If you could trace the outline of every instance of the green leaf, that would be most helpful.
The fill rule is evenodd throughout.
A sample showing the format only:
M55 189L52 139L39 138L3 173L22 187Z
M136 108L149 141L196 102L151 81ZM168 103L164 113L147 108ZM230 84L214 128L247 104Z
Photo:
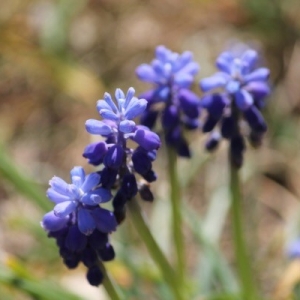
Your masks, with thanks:
M0 146L0 176L9 182L18 192L22 194L37 205L44 211L50 211L52 206L50 201L45 197L45 192L40 189L40 187L28 178L28 176L23 175L21 171L13 162L11 158L6 154L4 149Z
M240 290L236 279L225 258L222 254L218 248L216 244L211 241L204 232L202 223L199 219L199 216L191 209L186 206L184 209L185 219L191 230L196 240L204 253L200 254L196 277L201 285L201 287L198 283L199 290L201 293L205 291L209 295L213 290L212 284L218 280L222 290L228 293L236 293Z
M293 296L295 300L300 300L300 281L299 283L295 285L293 292Z
M34 279L21 276L21 273L17 273L3 266L0 266L0 283L2 283L12 287L25 293L35 298L43 300L81 300L83 299L71 293L66 291L55 283L48 281Z

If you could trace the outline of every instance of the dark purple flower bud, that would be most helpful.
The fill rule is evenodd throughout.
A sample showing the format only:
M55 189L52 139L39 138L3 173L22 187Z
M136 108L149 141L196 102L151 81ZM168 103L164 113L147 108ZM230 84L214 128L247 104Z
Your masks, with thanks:
M240 135L238 135L236 136L230 140L230 160L233 166L237 167L235 168L239 168L242 166L243 162L243 153L245 149L245 145L244 138Z
M178 108L174 105L170 105L163 111L162 116L162 126L167 130L174 128L175 126L179 124L180 119L179 118L179 113Z
M232 115L228 115L230 116L223 117L221 123L221 133L224 138L229 139L230 139L238 133L238 130L237 121Z
M181 89L183 90L180 90L178 97L181 107L184 113L185 114L190 118L194 119L199 117L200 109L199 111L199 106L200 102L198 96L189 90L185 89Z
M151 170L145 174L142 175L145 180L149 182L152 182L156 180L157 178L157 177L156 173L152 170Z
M118 191L113 199L113 205L114 209L116 209L120 207L123 208L125 205L128 199L121 189L119 190Z
M212 132L212 134L211 134L206 142L205 146L206 150L210 151L211 152L217 149L218 146L221 139L221 136L219 132Z
M65 241L66 235L58 237L56 239L56 244L59 248L64 247L65 243ZM48 237L53 237L49 235L48 235Z
M261 146L263 137L263 133L254 131L251 131L249 135L248 139L252 147L257 148Z
M140 119L140 123L145 126L146 126L151 129L153 128L157 119L159 113L158 111L150 110L146 110L142 115Z
M142 199L148 202L153 202L154 198L153 194L152 193L148 184L142 184L139 189L139 193Z
M132 198L136 195L138 191L136 179L134 175L130 173L124 175L121 186L120 190L121 192L128 200Z
M60 256L64 259L69 258L73 258L74 256L78 256L78 253L75 253L69 249L64 245L63 244L60 248L59 246L59 252Z
M139 148L138 146L135 150L135 152L142 152L146 154L147 154L147 155L151 162L155 161L157 154L157 150L146 151L145 149L139 146Z
M81 260L86 267L91 267L97 263L98 258L97 254L95 250L89 247L86 247L81 254Z
M63 259L64 264L70 269L73 269L77 267L80 261L80 253L76 253L72 252L64 246L63 246L59 248L59 252L60 254Z
M244 112L244 116L252 130L258 132L264 132L267 130L267 126L263 117L259 110L254 106L251 106L250 108L245 111Z
M66 227L60 230L61 231L51 232L47 236L51 238L52 237L56 239L56 243L59 248L65 247L65 242L66 236L68 232L69 227Z
M117 206L119 207L114 208L114 214L118 224L121 224L124 220L126 217L126 211L125 206Z
M202 130L204 133L212 131L218 122L220 120L218 120L214 118L210 115L208 115L207 118L204 123L202 127Z
M146 181L150 183L151 182L156 181L157 177L156 174L153 170L149 170L148 172L142 175L142 176Z
M231 143L230 148L231 146L231 151L233 154L237 154L243 152L245 149L245 145L244 138L240 135L238 135L231 139Z
M169 146L170 145L175 148L179 156L186 157L190 157L191 154L190 153L188 145L186 141L183 137L181 130L179 126L178 126L171 131L167 132L166 137L166 142Z
M64 264L70 269L74 269L79 265L80 261L80 255L76 254L75 253L72 257L68 257L63 259Z
M109 244L107 244L106 247L103 248L98 251L98 252L100 256L103 261L110 261L114 259L115 255L115 253L113 247Z
M146 151L139 151L138 149L136 150L135 150L132 156L132 160L134 168L137 173L142 174L147 173L152 167L151 159L149 157Z
M86 246L87 242L87 236L80 232L77 225L74 225L69 228L69 230L67 236L66 235L65 245L67 248L68 249L73 252L79 252L83 250Z
M96 143L93 143L88 145L85 149L83 155L84 158L87 158L89 163L94 165L98 165L102 163L103 159L104 156L107 151L107 146L105 142L100 142Z
M114 134L110 134L112 135L107 136L106 141L105 139L106 144L115 144L116 142L116 138Z
M174 128L174 129L167 132L166 133L165 137L166 141L167 144L172 146L175 147L176 147L181 138L182 134L181 130L179 126L178 126Z
M101 249L102 248L107 244L108 240L108 234L100 231L98 230L94 230L92 234L88 237L88 242L91 247L95 250Z
M224 95L218 94L213 94L205 97L208 99L205 99L206 103L205 106L208 112L211 117L218 121L222 117L224 108L228 104L228 100Z
M138 129L132 139L137 143L143 148L148 151L154 150L159 148L161 144L159 136L155 133L151 131L144 129Z
M125 154L123 148L119 145L113 145L113 146L109 148L104 158L104 165L107 167L115 169L119 169L123 162L124 154Z
M87 275L87 279L90 284L90 285L95 286L99 286L102 282L104 277L103 274L98 266L95 265L89 268L86 277Z
M189 158L191 157L190 149L189 149L187 141L182 137L180 141L177 146L177 151L179 156Z
M57 231L49 231L48 236L48 237L57 239L64 238L68 232L68 222L66 226L65 226L61 229Z
M105 167L102 171L98 172L101 176L101 179L102 187L107 188L112 188L114 185L115 184L118 173L118 170L117 170L110 168Z

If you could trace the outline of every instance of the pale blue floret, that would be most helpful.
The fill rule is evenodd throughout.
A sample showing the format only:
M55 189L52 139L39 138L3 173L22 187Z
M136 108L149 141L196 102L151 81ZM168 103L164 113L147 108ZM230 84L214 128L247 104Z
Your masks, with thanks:
M100 203L108 202L112 196L109 190L98 186L100 181L100 175L96 173L92 173L86 176L83 167L74 167L70 172L72 184L69 184L60 178L55 176L49 182L51 187L47 191L47 197L56 204L53 210L54 215L50 215L45 219L49 222L58 222L54 217L65 219L70 215L75 213L75 217L78 223L78 227L81 232L85 234L91 234L95 228L102 230L99 226L99 221L94 218L93 214L100 209L106 216L106 220L111 231L116 229L116 223L112 213L99 207ZM48 224L48 228L57 226L54 224Z
M201 89L206 92L216 88L224 88L227 93L234 96L238 107L243 111L244 111L254 104L254 99L252 94L262 93L266 95L269 93L269 89L267 81L270 73L267 68L259 68L254 70L258 57L258 55L256 51L249 49L244 52L240 57L235 57L231 52L224 52L217 58L216 65L221 72L219 72L212 76L201 80L200 85Z
M156 49L156 58L149 64L143 64L138 67L136 71L137 76L143 81L154 83L160 86L165 86L166 90L169 86L174 84L180 88L188 88L192 83L194 79L194 75L198 73L199 69L199 65L193 61L193 57L192 52L186 51L181 54L175 53L163 46L158 46Z
M101 135L105 136L110 134L113 133L113 128L107 124L105 122L93 119L90 119L86 121L85 125L87 130L90 134Z
M110 94L105 92L104 99L98 100L97 105L97 109L99 113L104 120L102 121L92 119L86 120L86 130L91 134L100 135L106 137L113 135L116 139L121 144L128 138L135 140L138 144L142 143L146 149L154 147L156 150L160 145L160 140L156 133L150 132L147 127L142 129L132 120L144 112L147 106L148 102L147 100L134 97L135 90L132 87L128 89L126 96L121 89L116 89L115 96L117 104L114 103ZM140 130L145 131L148 131L143 134L143 138L136 138L137 130L141 136ZM110 156L105 159L106 163L110 160Z
M105 136L119 131L126 134L131 133L135 131L136 125L133 119L143 113L147 106L147 100L134 97L135 90L132 87L128 89L126 96L121 89L117 89L115 93L115 97L117 102L117 106L113 101L111 96L108 92L104 94L104 99L98 100L97 105L97 109L99 113L103 119L112 121L115 126L106 122L90 119L86 121L86 128L88 132L92 134L96 134Z
M300 258L300 240L298 237L298 239L293 241L293 242L289 244L287 251L287 255L291 258Z

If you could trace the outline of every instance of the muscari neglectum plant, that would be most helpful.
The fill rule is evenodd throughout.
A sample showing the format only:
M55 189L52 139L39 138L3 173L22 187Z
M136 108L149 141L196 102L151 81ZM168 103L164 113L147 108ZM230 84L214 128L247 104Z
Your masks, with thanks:
M148 101L147 108L141 118L141 123L151 128L160 127L166 144L168 161L168 169L170 184L170 195L172 211L172 220L173 236L175 243L177 261L176 268L178 270L180 281L184 281L185 265L184 241L182 232L181 203L181 198L180 183L177 176L177 155L188 158L192 155L187 141L184 135L184 130L196 130L199 126L200 104L200 99L191 89L195 76L199 70L199 65L193 60L193 56L191 52L187 51L181 54L175 53L163 46L157 46L155 53L155 59L149 64L142 64L136 69L136 73L139 79L152 84L151 89L141 94L141 97L145 97Z
M241 198L238 170L242 165L246 139L255 147L260 145L267 127L261 112L270 91L268 83L269 70L265 68L257 68L258 55L256 51L249 49L237 56L229 51L223 53L217 58L216 65L220 72L199 82L201 90L206 93L202 98L191 90L195 76L200 68L194 60L191 52L175 53L163 46L157 46L154 60L149 64L142 64L135 70L139 79L151 84L151 88L135 97L135 89L129 88L126 94L118 88L115 93L115 102L109 93L104 93L104 99L97 101L97 109L103 120L87 120L85 126L88 133L101 136L102 140L90 144L84 149L83 157L87 159L88 163L97 167L97 171L86 175L82 167L74 167L71 171L71 184L58 177L53 177L46 195L55 205L53 210L45 215L42 221L43 228L48 232L48 236L55 239L61 256L67 268L75 268L81 261L87 268L87 278L90 284L96 286L103 283L112 300L123 298L108 275L102 262L112 260L116 254L109 240L110 235L124 221L127 211L147 249L159 268L175 299L187 299L184 286L188 278L186 273L184 243L182 231L182 207L180 185L177 174L177 156L189 158L192 154L184 134L186 130L201 130L209 135L206 145L207 150L215 150L222 137L229 141L230 188L232 199L233 239L235 244L238 269L242 287L241 292L242 299L257 300L242 229ZM159 135L163 138L167 150L171 205L172 209L172 224L176 262L170 264L154 239L142 215L136 196L146 201L155 200L149 185L158 177L151 167L161 143ZM113 211L102 208L100 204L112 201ZM201 110L205 112L206 116L203 124L199 120ZM128 145L129 140L136 144L135 149ZM140 124L135 123L140 117Z
M90 164L103 167L100 171L86 175L82 167L76 167L71 170L71 185L58 177L53 177L50 181L50 187L47 192L48 198L56 204L53 210L45 215L42 222L42 226L48 233L49 237L55 238L65 264L70 268L75 268L81 261L88 267L87 278L91 285L99 285L103 279L103 272L98 262L113 260L115 253L109 242L109 235L125 217L125 205L127 201L132 199L139 191L142 198L149 202L153 200L152 194L146 182L151 182L157 179L152 167L152 162L156 156L156 151L160 146L159 136L142 125L136 125L133 119L140 115L145 109L147 104L147 100L134 97L135 90L130 87L126 95L120 89L116 90L117 105L113 101L109 93L105 93L104 100L99 100L97 104L98 113L103 117L102 121L90 119L86 123L86 129L89 133L102 136L105 140L86 146L83 155ZM114 191L113 202L114 212L100 208L100 204L112 200L112 191ZM136 149L132 149L127 146L128 138L139 144ZM140 184L135 177L136 173L145 179Z
M216 147L221 138L228 139L230 146L229 156L232 164L237 167L241 167L243 160L243 153L245 150L245 136L253 146L260 146L263 135L268 128L260 111L265 106L265 99L270 93L270 89L268 84L269 70L266 68L256 68L258 57L258 53L251 49L247 49L237 57L232 52L224 52L216 59L216 66L220 71L210 77L200 81L200 88L205 92L212 92L202 98L202 106L207 112L207 117L202 128L203 132L212 132L212 133L206 145L207 149L212 150ZM219 92L213 92L218 88L222 90ZM245 122L248 128L243 128Z
M207 112L207 116L202 128L203 133L210 132L211 134L206 144L207 150L214 150L217 146L221 138L227 139L229 143L228 153L230 172L230 189L232 201L232 206L233 238L235 246L239 277L242 287L242 293L243 299L258 299L256 288L252 274L248 251L244 240L242 202L238 169L242 166L243 162L244 152L246 148L245 139L247 139L255 148L261 144L263 136L267 129L267 126L260 110L264 107L266 98L270 93L270 88L268 83L269 71L267 68L257 66L259 58L258 53L250 48L237 55L233 52L227 51L220 54L216 61L216 65L219 70L216 74L200 81L200 88L205 92L210 92L202 98L202 106Z

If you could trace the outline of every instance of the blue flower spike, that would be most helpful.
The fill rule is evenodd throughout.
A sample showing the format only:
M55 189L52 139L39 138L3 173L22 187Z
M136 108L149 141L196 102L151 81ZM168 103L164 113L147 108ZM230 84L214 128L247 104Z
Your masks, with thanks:
M191 130L199 128L198 118L200 113L200 98L190 90L192 83L193 85L195 75L199 72L199 65L193 61L193 56L191 52L187 51L180 54L171 51L164 46L157 46L155 54L155 59L149 64L142 64L136 70L137 77L141 80L152 84L153 88L145 92L141 96L148 100L148 104L146 109L141 116L141 124L153 128L159 117L165 134L165 139L168 146L174 148L179 156L190 157L190 151L187 142L184 137L184 130ZM158 109L156 103L164 103Z
M114 259L115 253L113 248L109 241L109 234L116 230L117 226L124 220L126 212L125 204L139 192L143 200L150 201L153 197L148 184L147 194L144 187L141 192L138 188L143 186L137 182L136 174L143 177L143 181L151 182L156 180L156 175L152 168L152 163L156 157L156 152L161 143L158 135L145 126L137 125L134 119L140 116L146 109L148 102L144 97L140 99L134 96L135 90L131 86L126 94L120 89L115 89L115 102L109 93L105 93L103 98L97 102L97 108L102 120L88 119L85 125L87 131L91 134L101 136L103 140L89 144L84 148L83 156L91 164L95 166L102 166L101 171L86 174L83 168L78 166L73 168L70 172L71 184L55 176L49 181L50 187L47 191L47 196L54 204L54 208L44 216L41 225L51 238L55 239L64 263L68 268L76 268L81 261L87 268L86 278L91 285L96 286L101 284L104 276L99 266L99 261L109 261ZM100 205L112 200L113 212L103 208ZM126 144L129 139L137 144L136 150L131 148ZM114 198L112 192L116 189Z
M102 186L101 177L98 173L93 173L86 175L83 167L75 167L70 171L71 183L70 184L55 176L49 181L50 187L47 191L47 197L55 204L54 209L46 214L43 218L41 224L50 237L55 238L61 255L65 264L68 268L75 268L81 261L88 267L87 278L91 285L98 285L102 282L103 276L97 265L99 259L97 253L103 251L109 245L108 236L111 232L116 230L117 222L113 212L100 207L100 204L108 202L112 197L110 190ZM91 275L96 273L97 276ZM97 238L97 243L94 242Z
M85 148L83 155L92 165L103 165L102 170L98 172L101 176L102 186L105 188L115 188L117 191L113 201L114 213L118 223L122 222L125 217L125 207L126 203L139 192L137 180L135 174L139 174L145 181L150 182L156 180L156 176L152 168L152 160L148 157L153 157L153 153L159 148L161 144L159 136L147 127L135 124L135 119L143 114L147 107L148 103L147 99L135 97L135 90L131 86L125 94L121 89L116 89L115 94L115 102L109 93L105 93L103 99L98 100L97 105L97 109L103 120L87 120L86 125L86 129L89 133L102 136L105 140L97 143L92 143ZM137 145L136 149L129 148L127 145L128 140L134 141ZM145 162L141 162L140 156L146 158Z
M270 72L269 69L262 67L256 68L257 62L259 57L257 52L251 49L247 49L241 55L236 56L232 53L227 51L220 54L216 61L216 66L220 71L210 77L202 79L199 84L202 91L208 93L202 99L202 106L207 112L207 117L202 127L203 132L219 131L222 137L229 140L230 144L230 157L232 164L238 168L243 164L243 153L245 149L244 134L241 130L241 124L240 120L244 119L248 125L248 132L247 137L250 143L255 147L260 145L264 134L267 129L266 123L260 111L263 107L265 103L265 99L270 93L270 88L268 82ZM213 139L207 143L206 148L211 151L215 149L212 145Z

